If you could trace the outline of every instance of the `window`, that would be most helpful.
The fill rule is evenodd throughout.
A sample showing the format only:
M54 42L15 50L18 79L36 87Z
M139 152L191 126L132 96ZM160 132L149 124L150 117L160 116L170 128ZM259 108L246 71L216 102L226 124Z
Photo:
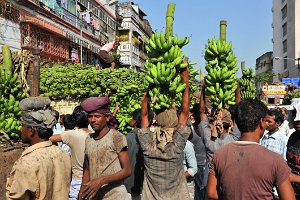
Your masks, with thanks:
M283 53L286 53L287 51L287 40L284 40L283 43Z
M268 98L268 104L274 104L275 102L275 98Z
M282 20L284 20L287 16L287 5L286 5L282 8L281 13L282 11Z
M287 33L287 23L285 23L282 27L283 33L283 38Z
M287 69L287 61L289 60L285 59L284 60L284 69ZM287 58L286 56L285 58Z

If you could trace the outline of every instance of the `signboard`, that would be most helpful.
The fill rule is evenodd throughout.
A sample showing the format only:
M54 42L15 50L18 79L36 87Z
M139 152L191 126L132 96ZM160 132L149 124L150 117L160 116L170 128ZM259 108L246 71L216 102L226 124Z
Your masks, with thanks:
M80 102L70 101L52 101L51 104L51 106L61 114L72 114L73 111L76 106L80 105Z
M268 95L272 94L273 95L285 95L286 93L286 91L284 90L276 90L278 91L274 90L266 90L268 91L263 91L264 94Z
M271 85L267 86L263 86L262 91L271 91L284 90L285 92L286 86L284 85Z
M270 85L268 86L263 86L262 91L263 94L268 95L285 95L286 93L286 86L284 85Z

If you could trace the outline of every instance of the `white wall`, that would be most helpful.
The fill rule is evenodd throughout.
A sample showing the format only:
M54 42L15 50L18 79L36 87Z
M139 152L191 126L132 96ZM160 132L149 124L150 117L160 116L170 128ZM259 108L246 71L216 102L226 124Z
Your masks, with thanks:
M9 48L13 51L21 50L21 44L20 39L21 37L20 32L20 28L19 24L14 23L11 21L7 20L3 18L0 18L0 50L1 52L2 45L7 45L11 47Z
M295 0L295 58L300 58L300 2L299 0Z
M281 14L282 4L281 0L273 0L273 8L272 6L273 14L273 42L274 40L273 47L273 56L276 57L283 57L283 53L282 36L282 18ZM284 64L283 60L275 60L274 58L273 63L273 71L275 74L282 73L284 69ZM279 81L278 76L274 76L274 81Z

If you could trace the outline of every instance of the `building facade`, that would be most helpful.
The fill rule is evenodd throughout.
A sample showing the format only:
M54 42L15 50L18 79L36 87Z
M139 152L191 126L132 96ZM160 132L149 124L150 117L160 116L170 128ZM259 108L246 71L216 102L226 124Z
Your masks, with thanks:
M273 65L273 52L266 52L266 53L262 55L258 58L256 60L255 75L258 76L262 76L267 74L271 74L274 72L272 71ZM255 84L257 91L257 93L261 94L262 88L265 84L265 81L257 81L256 80ZM267 80L266 80L269 84L273 83L273 77L271 77Z
M130 2L119 3L117 7L117 15L122 21L120 26L118 26L118 33L120 41L120 46L119 44L118 50L121 56L120 61L121 65L129 67L129 68L144 71L144 65L147 58L145 47L146 38L149 38L152 33L152 29L148 20L144 19L146 15L139 7L138 5L133 3L129 1Z
M107 0L63 0L59 1L55 0L20 0L14 1L0 0L0 46L6 44L10 46L12 50L16 50L25 49L30 50L39 48L41 51L41 58L58 61L68 60L85 64L96 64L98 61L98 53L102 45L115 38L116 30L116 22L115 5L111 5ZM7 8L9 2L10 10Z
M273 30L273 49L274 65L273 72L279 76L274 76L274 81L281 81L282 78L293 77L300 77L300 68L299 70L300 60L300 0L273 0L273 5L272 9L273 17L273 22L272 26Z

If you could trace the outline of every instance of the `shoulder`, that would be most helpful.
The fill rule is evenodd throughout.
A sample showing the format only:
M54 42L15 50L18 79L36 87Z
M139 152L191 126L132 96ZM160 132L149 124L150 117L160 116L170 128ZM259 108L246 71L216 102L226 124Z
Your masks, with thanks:
M151 128L147 127L149 128L139 128L137 131L138 135L143 134L147 134L152 132L150 131L154 132L157 127L152 126Z
M279 135L277 137L282 141L286 143L288 140L288 138L285 134L280 128L277 134Z
M39 154L44 153L45 155L45 157L41 157L45 159L46 159L50 157L53 158L63 157L67 157L69 159L70 157L63 149L55 145L53 145L43 149L43 150L44 151Z
M32 167L32 168L37 167L41 165L41 163L47 163L52 161L53 159L54 158L69 157L66 152L59 147L55 145L51 145L51 146L40 148L33 151L21 157L18 162L21 163L22 163L23 166Z
M226 144L220 148L218 149L214 152L214 156L221 156L227 152L236 145L234 142L233 142ZM215 139L217 140L220 138Z
M295 131L295 132L292 133L288 139L288 143L287 146L290 146L295 145L300 147L300 132Z
M74 130L71 130L63 131L59 134L63 137L70 137L75 136L78 131L78 129Z
M186 146L188 148L193 148L194 147L193 143L188 140L187 139Z
M209 120L201 120L201 121L198 126L201 126L199 127L206 125L210 124L209 123Z
M36 158L35 156L31 154L26 154L28 155L23 156L16 161L11 171L12 173L15 172L20 172L29 173L29 174L34 171L39 167L40 162L37 162Z
M186 125L179 124L177 127L176 131L182 134L187 133L191 133L191 127Z
M258 153L257 154L257 158L262 158L260 159L267 162L271 162L276 165L276 162L279 160L283 161L284 162L285 162L283 156L270 150L265 147L261 145L257 145L257 147L255 147L257 152L260 152Z
M128 141L132 141L136 139L137 138L137 134L134 132L130 132L125 136Z
M118 131L114 129L111 129L110 133L108 134L110 134L112 138L114 143L117 144L122 142L127 141L125 135Z
M113 129L111 129L110 132L111 133L113 137L124 137L125 139L125 135L120 132L120 131Z

